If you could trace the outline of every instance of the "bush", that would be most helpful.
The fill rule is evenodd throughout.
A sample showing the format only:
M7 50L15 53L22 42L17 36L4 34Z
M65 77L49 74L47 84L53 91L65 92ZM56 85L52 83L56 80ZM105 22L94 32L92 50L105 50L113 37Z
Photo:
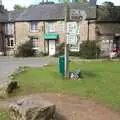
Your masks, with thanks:
M97 44L97 41L84 41L80 46L80 56L83 58L88 59L92 59L99 58L100 54L100 48Z
M78 57L80 56L80 52L69 52L69 56Z
M57 45L57 53L53 56L56 57L64 55L64 51L65 43L63 42L64 43L60 43L58 47Z
M33 48L32 41L30 40L26 42L18 47L17 52L15 55L17 57L31 57L35 55L35 50L31 49Z

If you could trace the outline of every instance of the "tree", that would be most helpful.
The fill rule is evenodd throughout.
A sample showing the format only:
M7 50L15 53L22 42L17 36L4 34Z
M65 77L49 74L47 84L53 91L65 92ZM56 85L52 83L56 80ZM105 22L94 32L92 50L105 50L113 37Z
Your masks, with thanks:
M110 2L105 2L100 6L98 6L97 13L97 17L98 15L97 20L100 21L120 21L120 6L115 6L114 3Z
M20 6L22 5L15 4L14 6L14 10L23 10L27 8L24 6Z
M77 2L82 3L87 2L87 0L59 0L59 3L69 2L67 3L72 2L76 2L79 3Z
M110 2L107 2L107 1L102 4L102 5L108 8L114 7L114 3Z
M92 59L99 58L100 54L100 48L98 44L97 45L97 41L83 41L81 45L80 46L80 50L81 48L80 52L80 56L86 59Z
M72 2L82 3L89 2L87 0L72 0Z

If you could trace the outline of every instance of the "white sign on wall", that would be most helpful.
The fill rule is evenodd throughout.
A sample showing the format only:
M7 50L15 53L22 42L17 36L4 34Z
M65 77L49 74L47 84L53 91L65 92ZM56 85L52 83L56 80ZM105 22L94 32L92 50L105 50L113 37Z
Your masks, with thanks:
M76 34L77 30L77 23L75 22L68 22L67 25L67 33L72 34Z
M67 44L76 44L77 42L77 23L75 22L68 22L67 25Z
M67 34L67 44L76 44L77 42L77 38L76 34Z
M80 9L71 9L70 12L70 20L78 21L82 21L86 19L87 15L85 11Z

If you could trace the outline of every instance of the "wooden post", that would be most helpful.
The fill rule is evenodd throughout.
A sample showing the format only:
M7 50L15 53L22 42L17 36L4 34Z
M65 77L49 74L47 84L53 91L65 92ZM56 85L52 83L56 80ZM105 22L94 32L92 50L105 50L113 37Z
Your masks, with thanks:
M65 11L65 20L64 18L65 26L65 49L64 53L65 57L64 55L65 59L65 67L64 65L65 69L65 78L69 78L69 61L68 63L69 59L69 52L68 54L69 50L69 46L67 42L67 25L68 11L68 4L69 3L65 2L65 6L64 11L65 9L64 13Z

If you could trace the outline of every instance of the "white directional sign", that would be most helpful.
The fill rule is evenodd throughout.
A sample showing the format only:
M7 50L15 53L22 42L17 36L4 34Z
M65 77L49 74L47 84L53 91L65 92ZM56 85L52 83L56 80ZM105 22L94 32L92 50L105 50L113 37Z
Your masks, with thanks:
M77 23L75 22L68 22L67 25L67 33L70 34L76 34L77 30Z
M76 44L77 40L77 23L75 22L68 22L67 25L67 44Z
M72 9L71 8L70 13L69 17L70 15L70 20L78 21L82 21L86 19L87 15L85 11L84 10L76 9Z
M72 44L72 45L77 43L77 38L76 34L67 34L67 44Z

